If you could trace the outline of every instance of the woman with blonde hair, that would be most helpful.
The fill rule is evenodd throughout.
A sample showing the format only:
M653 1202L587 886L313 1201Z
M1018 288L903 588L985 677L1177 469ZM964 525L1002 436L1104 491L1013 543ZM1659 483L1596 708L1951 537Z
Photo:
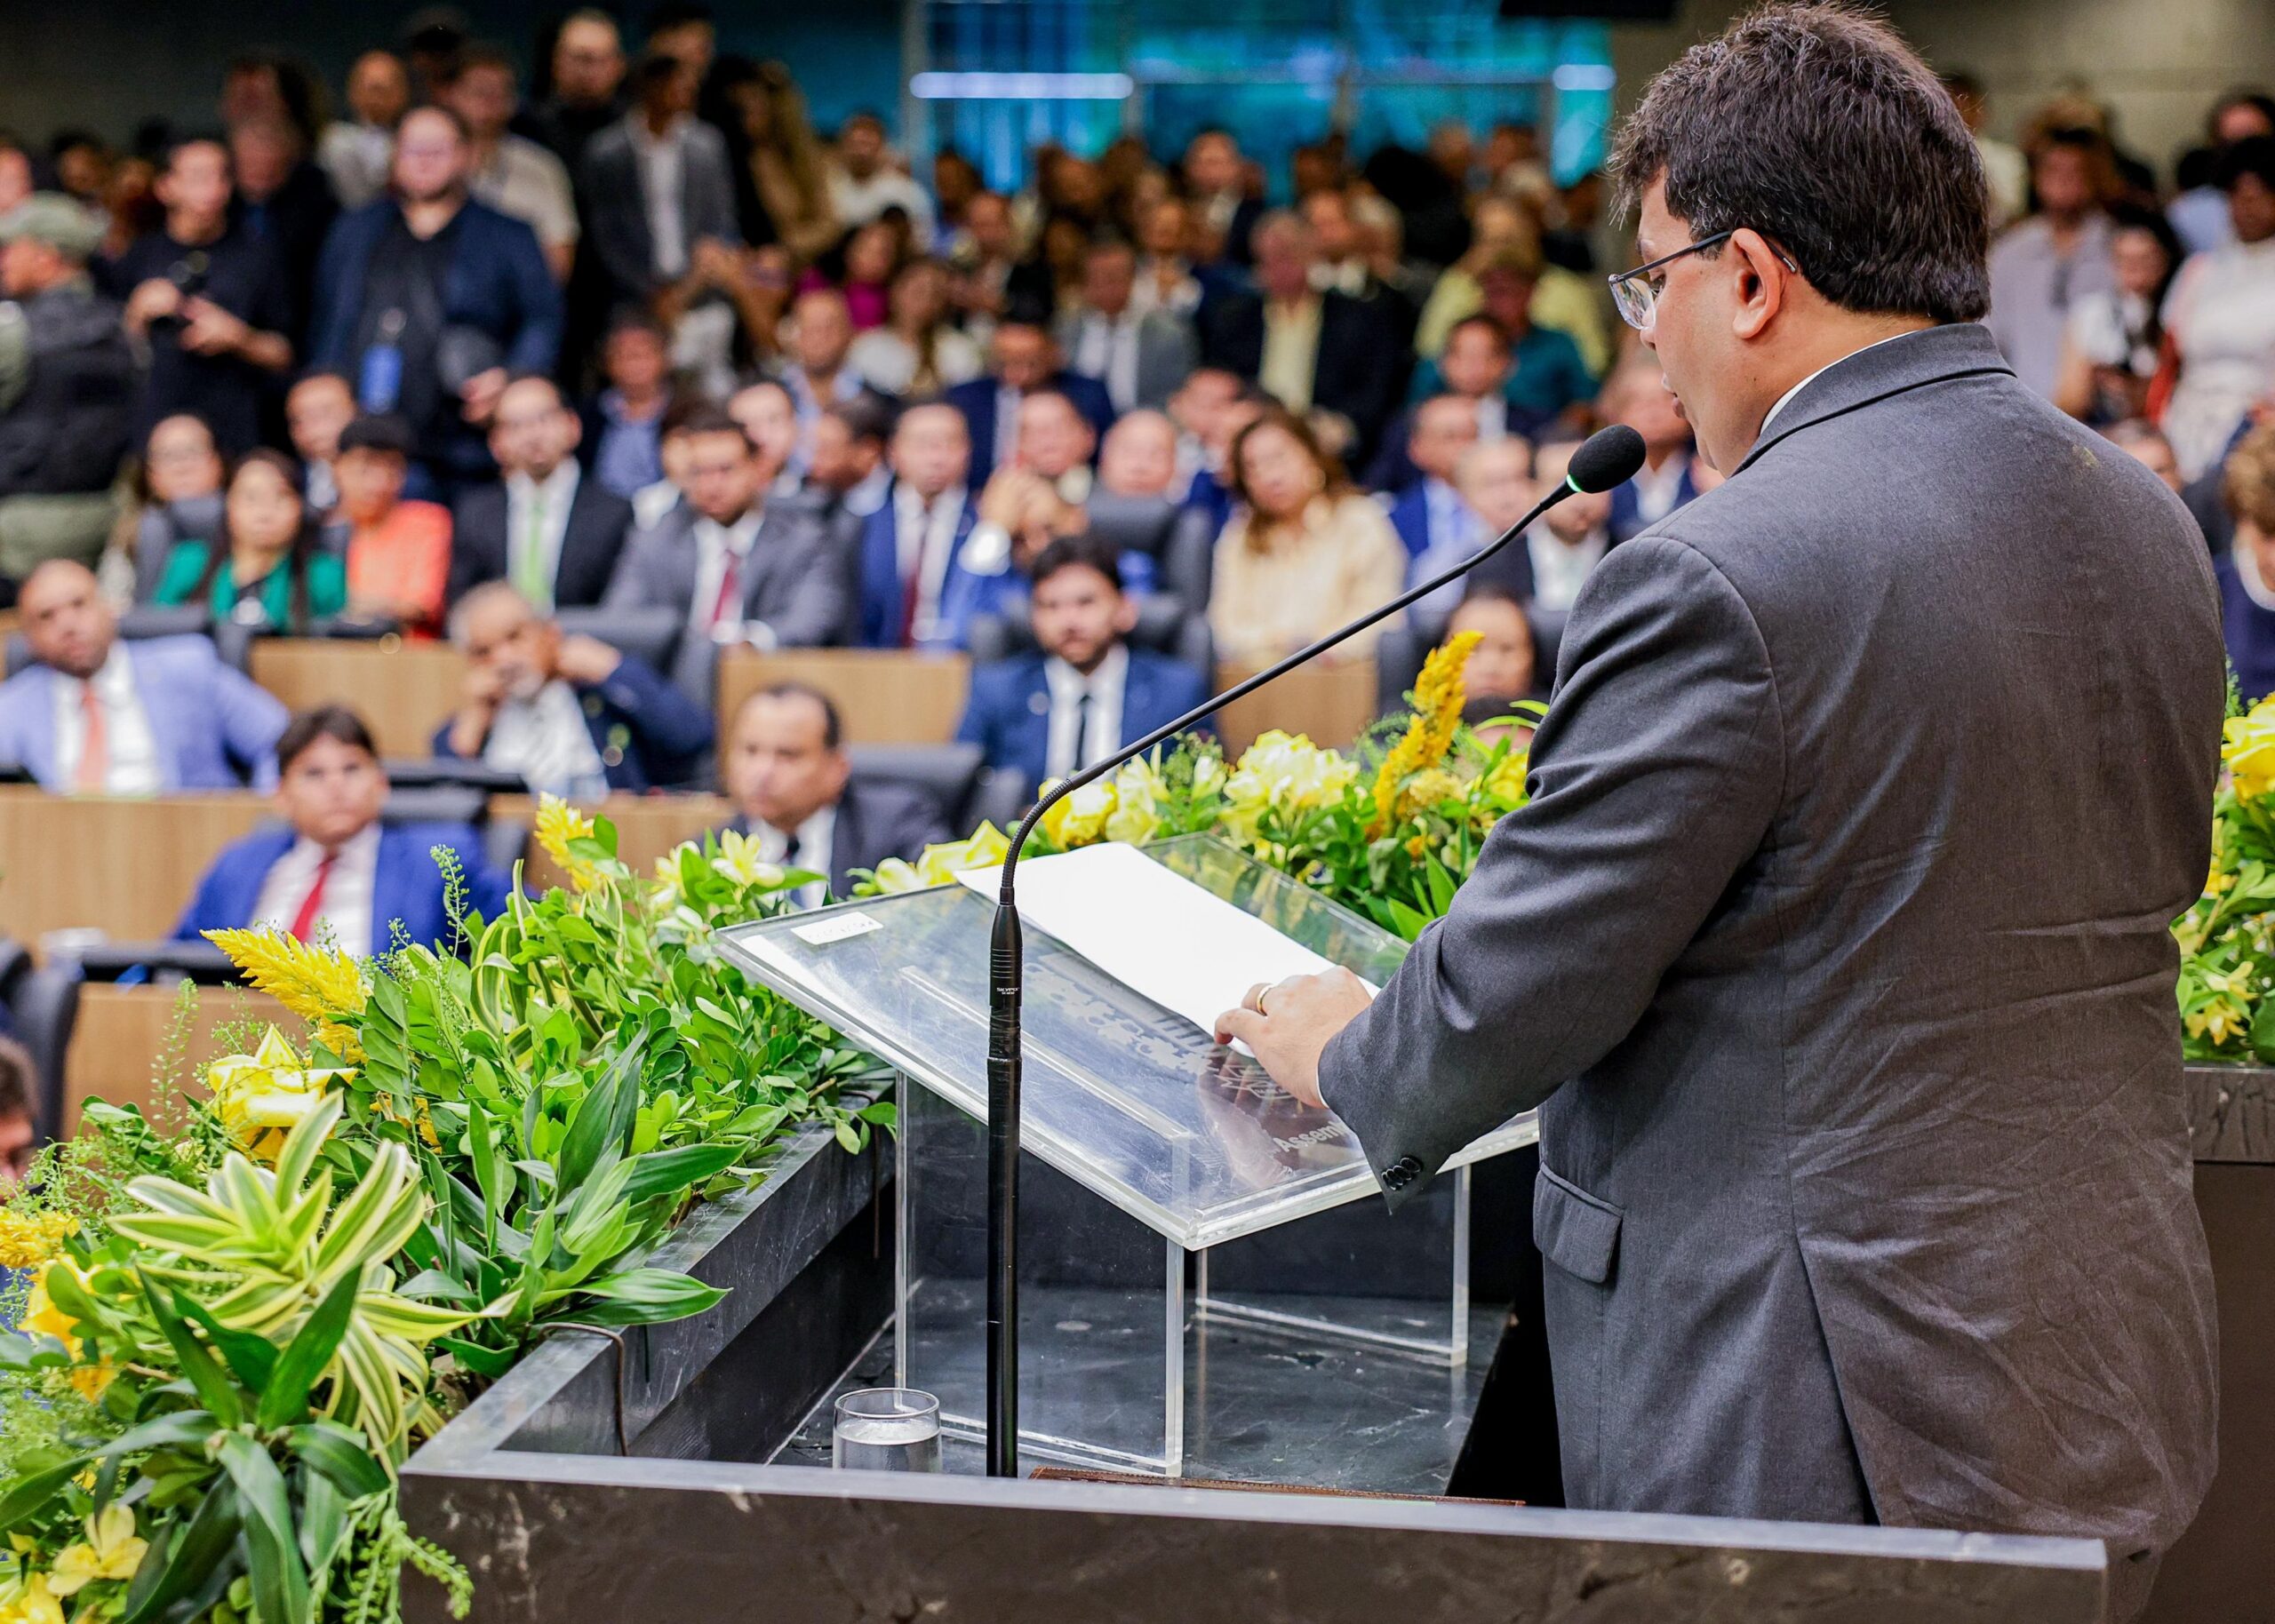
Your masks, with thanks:
M1284 656L1396 594L1403 584L1407 553L1380 506L1354 488L1304 420L1275 406L1260 412L1233 441L1226 473L1237 505L1217 545L1209 616L1218 657L1231 665L1253 667ZM1346 657L1370 654L1377 628L1371 628L1343 644L1337 653Z
M891 283L887 322L857 336L848 354L848 364L869 386L891 396L927 397L981 375L986 366L978 345L948 322L950 283L947 268L936 259L920 257L903 266Z
M840 242L844 231L829 197L822 147L811 126L803 95L782 62L722 65L727 79L721 91L739 116L751 184L778 238L802 264L810 263Z

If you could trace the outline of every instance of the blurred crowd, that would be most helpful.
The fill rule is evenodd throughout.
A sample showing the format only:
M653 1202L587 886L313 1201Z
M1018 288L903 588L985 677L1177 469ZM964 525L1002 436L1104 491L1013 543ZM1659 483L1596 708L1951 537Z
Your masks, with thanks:
M1406 633L1425 646L1455 620L1488 633L1471 685L1492 705L1546 689L1556 628L1598 559L1715 484L1640 336L1620 324L1604 280L1632 256L1598 173L1558 185L1529 124L1439 125L1424 147L1359 153L1329 131L1271 176L1221 127L1167 150L1126 134L1094 155L1043 147L1010 192L952 148L918 163L874 113L818 131L789 68L722 53L709 11L675 3L648 12L635 38L606 12L573 12L539 41L489 44L438 10L355 59L339 93L288 53L248 53L228 65L209 128L148 124L124 149L82 131L0 137L0 569L19 605L29 666L0 689L0 754L52 789L136 792L273 781L283 715L227 663L174 646L134 655L120 619L164 608L234 633L452 638L468 654L467 693L434 748L567 792L732 784L739 719L713 714L720 649L975 649L1002 668L976 679L962 736L1032 784L1086 763L1198 699L1217 666L1257 666L1476 551L1519 520L1593 426L1621 420L1643 434L1647 466L1616 492L1568 501L1478 573L1417 606ZM2275 687L2275 100L2241 91L2221 97L2167 179L2122 145L2105 109L2081 93L2037 110L2017 145L1978 135L1994 198L1992 330L2021 377L2183 491L2214 551L2247 689ZM819 760L837 752L842 719L810 696L772 697ZM790 850L816 812L802 800L761 818ZM299 743L302 755L356 748L337 720ZM1958 75L1948 88L1980 131L1984 96ZM611 615L669 634L608 639Z

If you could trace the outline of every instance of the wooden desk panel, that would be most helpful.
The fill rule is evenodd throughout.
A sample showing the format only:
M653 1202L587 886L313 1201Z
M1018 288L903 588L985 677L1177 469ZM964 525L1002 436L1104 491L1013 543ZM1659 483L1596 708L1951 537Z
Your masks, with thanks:
M221 1036L220 1029L274 1023L295 1043L305 1039L305 1025L267 996L239 988L199 988L196 1011L180 1035L187 1040L176 1050L178 992L172 988L96 984L83 987L65 1067L65 1104L59 1138L76 1133L84 1103L91 1097L150 1111L155 1092L154 1070L164 1060L164 1073L176 1090L203 1098L202 1071L213 1060L239 1047Z
M1234 760L1264 732L1276 728L1292 734L1306 734L1314 744L1340 749L1350 746L1377 717L1377 680L1376 663L1370 658L1335 663L1316 663L1292 672L1226 707L1217 719L1228 760ZM1217 671L1217 692L1252 674L1251 669L1225 665Z
M251 671L253 680L297 713L323 704L340 703L355 710L371 728L383 757L429 758L434 732L458 705L464 665L462 655L447 644L387 638L371 641L261 638L251 645Z
M951 741L962 714L969 686L970 659L962 655L927 655L872 649L809 649L762 654L745 648L724 651L718 664L717 695L722 744L731 717L749 694L777 681L801 681L830 697L841 712L847 742L854 744L935 744Z
M599 802L579 803L586 813L604 815L617 826L619 856L638 873L649 874L658 859L686 840L696 838L729 819L732 809L723 797L706 794L663 796L613 795ZM532 838L527 848L523 872L526 888L536 894L567 881ZM523 795L497 795L490 800L492 818L513 818L533 824L536 813L535 799Z
M117 940L150 940L169 935L205 870L220 849L275 814L267 797L246 792L144 799L57 797L30 786L0 786L0 930L36 948L44 932L68 927L98 927Z

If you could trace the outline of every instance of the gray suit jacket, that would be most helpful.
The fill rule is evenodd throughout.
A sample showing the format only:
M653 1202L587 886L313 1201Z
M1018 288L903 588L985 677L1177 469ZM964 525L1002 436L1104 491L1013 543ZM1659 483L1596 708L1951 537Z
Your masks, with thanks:
M628 125L640 115L636 109L597 133L587 146L579 171L578 193L583 203L585 236L609 275L615 299L643 301L663 284L654 267L654 243L648 219L645 184ZM732 170L722 138L714 127L697 119L688 127L682 177L680 212L684 242L690 252L698 240L707 235L733 245L741 242L735 205Z
M1138 321L1135 405L1161 410L1200 362L1199 342L1192 326L1185 319L1168 310L1156 309L1147 313ZM1069 370L1084 371L1081 340L1087 323L1098 318L1088 309L1074 309L1058 318L1056 337ZM1116 410L1123 410L1123 402L1115 402Z
M2214 1318L2207 1251L2192 1202L2169 922L2201 889L2224 689L2217 603L2201 541L2181 506L2145 469L2021 386L1980 325L1905 336L1840 362L1791 399L1733 479L1608 554L1570 612L1550 712L1533 745L1530 804L1497 825L1471 880L1372 1007L1327 1048L1321 1082L1396 1203L1472 1137L1525 1107L1542 1105L1542 1168L1535 1201L1568 1495L1579 1507L2099 1535L2111 1541L2120 1599L2191 1519L2214 1469Z
M742 620L764 623L781 647L813 647L843 641L854 605L847 565L818 513L804 505L778 500L768 503L742 573ZM606 608L665 607L691 616L699 559L695 511L684 502L627 539L603 601ZM683 636L673 662L672 681L706 706L712 703L710 678L716 650L706 638Z

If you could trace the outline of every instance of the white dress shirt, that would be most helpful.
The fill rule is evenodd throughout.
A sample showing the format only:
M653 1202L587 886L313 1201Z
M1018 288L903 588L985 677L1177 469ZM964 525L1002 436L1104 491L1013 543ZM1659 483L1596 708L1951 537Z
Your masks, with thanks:
M760 646L771 647L771 633L760 623L745 623L741 610L750 585L746 568L763 518L763 507L753 506L730 527L706 517L698 517L692 529L699 550L695 586L690 605L690 628L704 632L717 641L738 641L755 633ZM739 574L736 601L714 616L730 562Z
M1087 677L1056 656L1047 658L1044 668L1050 697L1049 739L1046 758L1046 776L1058 780L1106 759L1121 746L1123 697L1129 662L1126 647L1117 641ZM1086 696L1090 705L1087 735L1083 736L1082 703ZM1077 760L1078 735L1082 747Z
M675 279L686 273L690 262L682 203L685 171L685 140L692 116L683 115L659 136L651 132L643 116L635 114L626 121L641 179L643 198L651 235L652 269L665 279Z
M1483 524L1451 485L1432 475L1424 482L1428 534L1426 549L1409 565L1408 584L1413 585L1474 554L1486 537ZM1449 615L1458 604L1467 583L1457 579L1420 601L1417 608L1431 615Z
M566 529L581 476L574 456L565 458L541 482L518 472L505 476L504 484L507 512L507 579L519 587L524 582L525 557L533 540L538 549L539 576L545 584L545 597L535 605L542 611L551 611Z
M835 806L826 805L800 824L795 832L797 849L794 858L788 856L789 836L763 821L757 822L754 832L761 843L762 860L778 865L810 871L825 877L798 888L791 896L795 905L801 908L818 907L826 900L827 879L833 869Z
M380 829L376 821L339 848L311 931L311 941L328 941L339 949L359 956L370 953L373 944L373 905ZM268 926L280 935L289 930L314 883L325 849L301 837L274 864L261 884L251 926Z
M1161 262L1149 259L1140 265L1131 297L1130 310L1140 317L1159 307L1181 316L1191 316L1202 302L1203 290L1188 267L1180 262L1172 262L1169 267L1176 274L1165 294L1161 289Z
M937 625L940 598L967 495L964 486L944 490L928 507L914 486L902 482L893 487L898 574L905 591L913 586L917 594L911 641L926 641Z
M162 786L156 744L134 679L132 662L123 641L115 640L102 666L87 681L53 673L55 759L58 784L65 790L76 789L85 744L88 694L91 690L102 716L108 764L103 790L108 794L142 796L156 794Z
M1496 393L1478 398L1476 404L1480 443L1495 442L1508 437L1508 406L1505 398Z
M1545 520L1536 522L1526 537L1534 580L1534 603L1542 609L1569 610L1592 569L1601 560L1608 543L1608 533L1600 527L1577 545L1569 544L1552 531Z
M1670 455L1656 472L1646 463L1633 477L1637 496L1637 514L1641 525L1656 523L1678 506L1681 482L1689 465L1688 454Z
M483 752L484 764L521 776L532 793L549 793L566 799L595 799L609 792L605 765L595 745L580 700L571 684L555 677L529 699L508 699L497 707Z
M1134 308L1126 308L1119 317L1112 317L1095 310L1085 312L1080 319L1072 365L1074 371L1102 379L1117 412L1127 412L1138 405L1138 343L1139 316Z

